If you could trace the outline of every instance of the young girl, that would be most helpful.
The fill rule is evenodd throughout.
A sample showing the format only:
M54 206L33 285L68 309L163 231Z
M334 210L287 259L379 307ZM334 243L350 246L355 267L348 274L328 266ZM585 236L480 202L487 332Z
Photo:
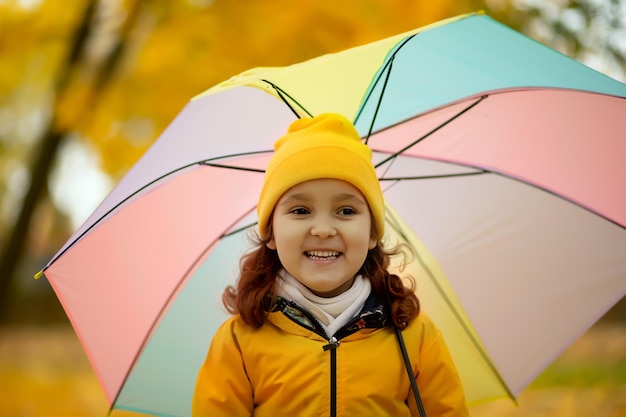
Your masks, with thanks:
M419 307L418 299L399 277L386 271L391 253L384 250L380 241L384 233L384 201L368 147L362 143L354 126L341 115L325 114L313 118L298 120L291 125L287 133L275 143L275 153L268 166L258 204L258 245L242 259L241 274L236 288L228 287L222 296L225 306L234 315L218 329L197 379L192 408L194 416L406 416L455 417L468 415L460 380L440 332Z

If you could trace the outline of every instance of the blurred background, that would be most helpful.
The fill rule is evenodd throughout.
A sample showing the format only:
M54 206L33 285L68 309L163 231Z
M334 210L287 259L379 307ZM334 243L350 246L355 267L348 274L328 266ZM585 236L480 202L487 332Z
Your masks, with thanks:
M32 279L193 96L234 75L253 67L286 65L390 36L448 17L479 10L518 31L622 82L626 81L626 0L304 0L299 2L277 0L0 0L0 416L105 416L109 407L86 357L58 301L45 278ZM498 402L471 407L473 416L626 416L626 302L622 299L521 394L518 404ZM113 417L132 414L113 411Z

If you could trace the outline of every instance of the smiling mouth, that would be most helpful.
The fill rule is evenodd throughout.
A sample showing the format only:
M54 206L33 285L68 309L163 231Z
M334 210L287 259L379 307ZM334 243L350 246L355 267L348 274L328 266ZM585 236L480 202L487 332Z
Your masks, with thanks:
M314 260L333 260L338 258L341 254L341 252L335 251L306 251L305 254L309 259Z

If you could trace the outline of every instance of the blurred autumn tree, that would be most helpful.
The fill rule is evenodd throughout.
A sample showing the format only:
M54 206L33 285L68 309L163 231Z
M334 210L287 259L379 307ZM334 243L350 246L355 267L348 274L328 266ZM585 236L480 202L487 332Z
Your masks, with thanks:
M193 95L250 67L287 65L389 36L451 16L481 9L500 21L570 55L588 58L598 69L616 77L624 76L624 24L624 8L621 1L608 1L603 5L597 1L463 0L345 0L340 3L332 0L291 1L273 0L0 0L0 239L0 314L7 318L12 300L14 306L23 300L18 281L32 280L32 274L61 246L71 231L67 215L52 203L49 183L58 167L57 156L71 141L78 142L98 156L99 167L115 181L126 172Z

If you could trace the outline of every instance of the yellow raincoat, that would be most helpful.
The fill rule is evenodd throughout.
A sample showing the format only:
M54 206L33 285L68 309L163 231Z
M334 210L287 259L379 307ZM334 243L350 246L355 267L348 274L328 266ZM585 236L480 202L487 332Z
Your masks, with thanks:
M382 309L368 311L348 324L330 341L315 331L315 324L294 305L284 303L276 311L270 312L264 325L259 330L246 325L237 314L228 320L216 332L205 362L198 375L192 408L193 417L222 416L226 417L251 416L265 417L296 416L391 416L398 417L419 415L399 346L394 330ZM428 317L423 312L402 332L427 416L432 417L466 417L468 414L460 381L441 334Z

